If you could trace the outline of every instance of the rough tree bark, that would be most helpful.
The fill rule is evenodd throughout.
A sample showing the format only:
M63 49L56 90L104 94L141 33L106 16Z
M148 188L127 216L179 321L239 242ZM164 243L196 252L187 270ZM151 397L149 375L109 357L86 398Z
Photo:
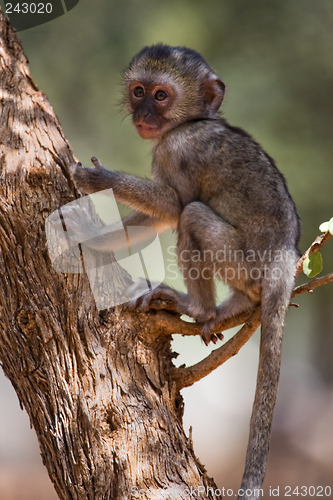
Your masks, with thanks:
M10 379L38 437L42 458L60 499L129 499L133 486L141 490L141 498L186 498L186 488L216 487L194 455L191 443L182 429L182 400L173 371L170 331L165 327L167 313L129 314L120 307L99 314L93 301L87 278L83 275L63 275L52 268L48 254L44 229L46 217L58 207L76 198L77 193L70 177L69 168L74 162L73 153L63 134L54 112L47 99L32 80L20 42L6 18L0 12L0 85L1 89L0 130L1 159L0 240L0 304L1 308L0 359L5 375ZM196 498L208 498L205 493ZM217 498L211 492L209 498Z

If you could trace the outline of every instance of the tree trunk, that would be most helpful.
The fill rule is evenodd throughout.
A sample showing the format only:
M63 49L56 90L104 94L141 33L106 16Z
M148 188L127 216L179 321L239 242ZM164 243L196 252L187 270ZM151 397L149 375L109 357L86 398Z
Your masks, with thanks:
M194 455L191 442L185 435L182 426L183 403L174 377L169 333L164 325L165 312L129 313L121 306L99 313L94 304L87 277L82 274L61 274L52 268L46 245L45 220L50 213L78 197L68 169L76 161L47 98L31 79L20 41L6 18L0 13L1 168L0 231L0 302L1 308L0 359L5 375L10 379L38 437L42 458L60 499L188 499L190 490L197 499L220 498L216 487Z

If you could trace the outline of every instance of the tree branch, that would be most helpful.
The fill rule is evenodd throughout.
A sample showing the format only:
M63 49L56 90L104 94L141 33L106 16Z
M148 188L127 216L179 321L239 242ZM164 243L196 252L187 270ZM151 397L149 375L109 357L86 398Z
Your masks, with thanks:
M168 312L161 310L156 313L157 329L150 334L154 337L157 337L161 335L167 335L180 334L186 336L190 336L201 335L202 328L203 324L189 322L182 320L179 315L173 315ZM245 321L251 317L253 311L247 311L227 319L222 322L214 329L213 333L218 333L242 325Z
M222 346L214 351L208 356L197 364L187 367L183 367L176 368L173 375L179 389L192 385L209 374L231 357L235 355L254 333L260 324L260 305L252 313L243 313L233 318L228 319L219 325L214 332L219 332L237 326L245 321L244 326L228 341ZM296 278L301 273L305 259L312 253L319 251L328 240L332 234L326 233L317 237L296 264ZM314 289L333 281L333 272L320 278L315 278L306 284L296 287L292 294L292 298L306 292L313 293ZM198 330L202 331L200 325L193 324L191 329L187 326L182 329L182 334L192 335L196 335ZM246 314L247 319L242 318Z
M308 282L295 288L293 292L292 297L295 297L303 293L310 292L308 293L313 293L313 290L318 287L328 284L329 282L333 282L333 273L331 273L319 278L315 278Z
M174 374L173 376L177 384L178 390L190 386L202 378L206 376L230 358L238 353L240 349L250 338L255 332L260 324L260 307L258 306L252 314L249 320L245 322L244 326L229 340L219 348L211 352L211 354L201 361L196 364L189 367L183 367L175 368Z

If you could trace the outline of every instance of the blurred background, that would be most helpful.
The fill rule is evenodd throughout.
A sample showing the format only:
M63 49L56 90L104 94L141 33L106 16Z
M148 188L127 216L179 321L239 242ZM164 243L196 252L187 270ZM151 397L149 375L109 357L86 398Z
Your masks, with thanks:
M191 47L202 53L226 84L226 97L222 107L225 118L250 132L275 160L286 178L302 220L301 251L305 250L319 233L318 225L333 216L332 122L333 114L333 17L333 3L329 0L189 0L160 2L156 0L80 0L79 4L67 14L49 23L19 33L29 60L31 73L39 88L47 94L76 156L84 165L89 165L91 156L96 155L105 165L142 176L150 175L150 145L138 137L125 113L120 110L121 88L119 84L122 71L133 55L145 45L160 42ZM300 309L290 309L287 319L281 378L268 471L264 486L267 499L271 488L280 488L278 496L284 496L286 487L323 487L322 496L332 497L328 485L333 489L333 284L329 284L297 299ZM192 425L195 452L220 487L236 489L240 483L245 457L249 421L255 386L259 336L257 332L240 353L201 382L183 391L185 402L184 428L187 433ZM25 412L21 411L14 390L1 371L0 376L0 500L52 500L57 497L40 460L38 445ZM190 364L206 356L209 351L198 338L174 338L174 349L180 353L176 364ZM333 238L323 250L324 273L333 272ZM172 234L163 236L164 248L172 243ZM319 496L320 490L310 490L304 497ZM227 292L221 287L220 296Z

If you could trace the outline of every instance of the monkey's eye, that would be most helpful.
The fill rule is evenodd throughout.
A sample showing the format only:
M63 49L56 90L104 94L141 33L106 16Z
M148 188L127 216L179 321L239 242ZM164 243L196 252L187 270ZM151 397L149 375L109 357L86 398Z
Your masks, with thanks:
M133 93L135 97L139 98L143 97L144 93L144 91L142 87L139 86L134 89Z
M168 96L168 95L165 91L161 90L158 90L155 94L154 96L156 100L161 101L165 100Z

